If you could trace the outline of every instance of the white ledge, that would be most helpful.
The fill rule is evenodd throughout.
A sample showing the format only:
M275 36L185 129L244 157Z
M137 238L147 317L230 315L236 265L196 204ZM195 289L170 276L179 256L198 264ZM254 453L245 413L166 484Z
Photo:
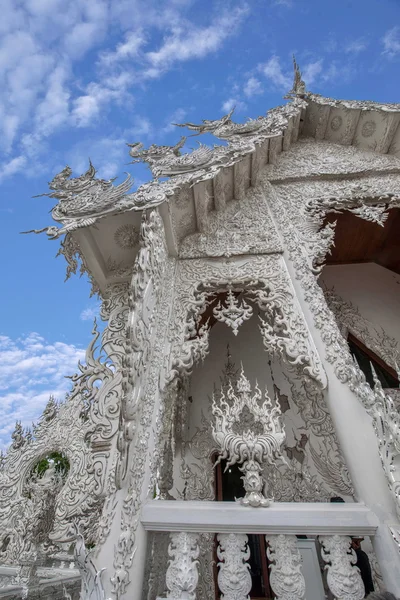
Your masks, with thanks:
M256 508L244 507L234 502L178 501L152 500L145 504L142 510L141 521L145 529L150 531L231 533L264 534L268 533L281 534L316 535L329 535L338 534L355 536L374 535L378 525L378 520L372 511L363 504L355 503L273 503L269 508Z

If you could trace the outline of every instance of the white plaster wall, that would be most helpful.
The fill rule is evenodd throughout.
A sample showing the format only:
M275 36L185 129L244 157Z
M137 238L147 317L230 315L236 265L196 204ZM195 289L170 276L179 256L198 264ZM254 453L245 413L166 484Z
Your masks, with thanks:
M373 263L364 263L360 264L338 265L326 266L323 270L320 279L321 284L329 289L333 288L336 293L347 302L350 302L357 307L361 315L371 323L373 327L378 328L382 327L387 334L400 342L400 276L385 268Z

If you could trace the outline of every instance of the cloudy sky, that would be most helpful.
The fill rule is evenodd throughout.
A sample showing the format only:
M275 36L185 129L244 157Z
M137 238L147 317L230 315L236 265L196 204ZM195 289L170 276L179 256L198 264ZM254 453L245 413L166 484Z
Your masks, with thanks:
M291 54L295 53L309 88L330 97L400 102L399 76L400 58L400 0L193 0L2 0L0 26L0 206L2 258L0 337L0 446L8 444L16 417L27 424L38 416L50 392L61 399L70 385L63 375L72 374L89 340L93 317L98 309L96 300L89 300L88 282L75 278L64 284L65 265L62 257L55 260L59 242L49 242L45 236L21 236L18 232L50 224L51 200L31 197L47 191L47 182L68 163L78 176L86 168L89 156L102 177L122 176L124 171L131 172L139 184L150 176L143 166L130 166L125 142L174 143L180 136L170 122L218 118L235 104L237 121L264 114L267 109L282 103L282 95L290 88L292 75Z

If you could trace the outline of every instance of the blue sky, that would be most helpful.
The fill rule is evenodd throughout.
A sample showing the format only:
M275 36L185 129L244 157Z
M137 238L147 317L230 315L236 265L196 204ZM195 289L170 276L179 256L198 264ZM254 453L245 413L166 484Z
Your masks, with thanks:
M125 142L174 143L181 134L170 122L218 118L235 104L237 121L264 114L267 109L282 103L282 96L290 88L292 76L291 56L294 52L310 89L330 97L399 102L400 32L400 0L231 0L2 0L0 27L0 204L2 267L0 338L0 447L8 444L16 417L26 425L39 415L50 392L62 398L69 385L63 375L72 374L89 340L97 300L89 300L88 282L76 277L64 284L65 264L63 258L54 259L59 244L42 236L21 236L18 232L50 224L51 199L31 197L47 191L47 182L68 163L78 176L86 167L89 156L102 177L123 176L124 170L132 173L138 184L150 178L144 166L130 166Z

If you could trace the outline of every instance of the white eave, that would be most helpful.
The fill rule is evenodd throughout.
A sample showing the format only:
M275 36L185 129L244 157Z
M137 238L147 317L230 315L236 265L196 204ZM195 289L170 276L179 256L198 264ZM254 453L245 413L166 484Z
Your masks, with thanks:
M305 92L302 96L295 97L284 106L273 109L257 121L261 128L252 135L236 135L231 137L226 146L215 147L210 163L183 173L171 177L164 181L153 181L140 187L137 191L124 197L123 205L113 214L99 216L95 226L81 227L71 234L79 245L87 269L102 292L109 283L124 280L129 275L138 248L118 248L116 241L121 227L131 227L138 231L141 212L147 208L158 205L165 224L170 255L178 256L182 242L189 235L205 233L215 212L225 210L229 203L237 201L244 202L249 187L255 187L264 168L268 165L275 165L281 152L287 152L299 138L311 138L317 141L352 146L360 150L400 157L400 105L357 101L340 101Z

